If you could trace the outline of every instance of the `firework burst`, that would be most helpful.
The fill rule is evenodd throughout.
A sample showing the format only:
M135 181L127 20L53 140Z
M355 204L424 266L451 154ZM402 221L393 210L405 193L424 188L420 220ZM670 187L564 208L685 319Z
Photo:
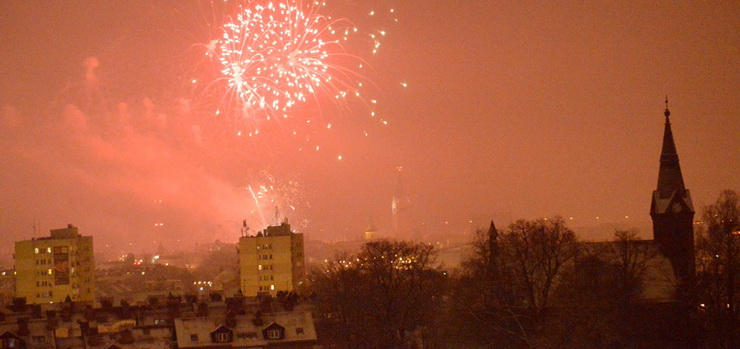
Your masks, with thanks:
M220 29L219 37L204 43L205 53L217 67L218 76L207 85L206 90L221 96L212 115L233 120L237 136L256 136L277 127L291 135L309 142L318 129L331 129L334 120L326 114L338 115L349 110L352 98L369 110L370 117L381 125L388 124L376 114L377 98L364 98L371 94L373 83L362 73L370 67L360 56L351 53L349 47L363 47L352 42L370 43L368 53L376 54L386 30L361 31L348 18L335 18L321 13L327 6L325 2L294 0L246 0L239 3L234 14L229 15ZM318 144L298 147L305 149L321 149ZM368 15L378 17L374 10Z
M330 56L347 56L338 38L329 38L338 30L343 31L345 41L350 31L345 20L332 20L317 13L314 5L305 6L298 0L268 2L265 6L257 4L243 9L232 22L225 25L222 38L215 44L214 51L222 66L221 71L228 81L228 88L233 92L244 107L254 110L265 110L272 114L285 114L296 104L306 102L309 96L315 96L320 91L341 93L350 86L352 72L330 63Z
M249 215L249 220L252 224L259 223L254 227L258 230L266 227L271 224L277 224L273 219L278 220L290 218L294 227L297 229L305 228L308 222L303 211L310 207L310 201L304 192L299 180L296 176L288 176L284 179L279 179L266 170L264 170L246 186L247 193L253 204L250 208Z

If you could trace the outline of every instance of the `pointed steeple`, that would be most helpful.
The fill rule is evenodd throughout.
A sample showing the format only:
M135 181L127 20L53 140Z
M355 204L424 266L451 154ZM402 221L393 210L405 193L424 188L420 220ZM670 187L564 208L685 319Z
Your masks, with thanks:
M495 241L498 237L498 232L496 228L493 220L491 220L490 225L488 232L489 241L490 240L491 240Z
M660 198L663 199L671 197L674 192L678 191L682 193L685 189L684 183L679 163L679 160L671 128L670 118L670 112L668 108L668 100L666 95L666 108L664 112L665 118L665 127L661 154L657 188Z
M497 239L499 234L492 219L491 221L489 229L487 233L488 237L488 259L489 268L493 268L496 263L498 256ZM493 269L490 270L493 271Z
M681 171L677 152L671 128L670 117L666 96L665 125L659 168L657 188L653 192L650 213L653 223L653 236L661 251L671 262L674 273L678 280L690 280L695 273L694 260L693 205L690 193L685 187Z

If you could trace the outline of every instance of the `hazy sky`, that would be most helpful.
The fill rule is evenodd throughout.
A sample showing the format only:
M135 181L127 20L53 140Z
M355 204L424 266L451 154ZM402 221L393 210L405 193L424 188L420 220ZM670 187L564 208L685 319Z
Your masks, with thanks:
M12 241L33 236L34 223L42 234L72 222L109 252L154 250L159 240L191 247L195 241L236 241L243 217L257 228L274 213L267 203L261 216L247 187L272 182L290 219L312 238L335 240L358 237L371 222L383 233L391 230L391 201L399 165L414 222L425 233L461 234L470 222L494 217L502 227L511 219L561 215L573 219L573 226L592 226L604 222L649 222L650 192L656 188L665 95L669 96L672 124L686 184L697 208L714 201L722 189L738 189L740 117L740 3L734 1L635 2L427 0L395 0L396 23L366 18L370 9L387 10L395 1L342 0L334 10L364 26L375 26L388 31L378 55L367 57L379 98L377 113L390 123L387 127L368 126L367 109L351 109L337 119L335 129L315 136L326 151L298 151L301 145L279 137L237 139L212 117L199 114L209 96L183 88L200 75L204 62L194 54L193 44L203 43L218 29L209 27L211 8L207 2L159 1L136 2L0 1L0 222L0 253L10 255ZM371 128L368 138L358 131Z

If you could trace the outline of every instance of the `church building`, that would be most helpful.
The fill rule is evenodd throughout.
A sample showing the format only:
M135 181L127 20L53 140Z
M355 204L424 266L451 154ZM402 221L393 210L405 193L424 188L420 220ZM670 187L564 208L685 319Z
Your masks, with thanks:
M657 244L662 255L670 260L676 279L680 282L690 282L693 278L695 273L694 254L694 241L693 218L695 212L689 190L686 189L682 175L677 152L671 128L670 117L666 98L665 125L660 161L657 185L657 189L653 191L650 212L653 223L654 240Z

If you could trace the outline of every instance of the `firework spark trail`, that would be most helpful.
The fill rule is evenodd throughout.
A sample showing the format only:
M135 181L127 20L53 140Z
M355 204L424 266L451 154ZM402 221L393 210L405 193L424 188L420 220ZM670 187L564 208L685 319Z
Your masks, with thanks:
M239 13L233 21L224 25L222 36L212 48L222 66L222 73L228 81L228 88L235 94L243 109L266 110L268 115L281 115L285 117L290 108L299 103L306 102L309 96L315 96L322 89L336 96L341 95L354 84L348 75L352 73L349 69L329 63L330 56L353 57L344 50L340 41L346 41L351 32L357 32L356 28L350 29L349 20L332 20L318 13L315 4L304 5L301 0L283 0L269 3L265 6L251 2ZM344 35L336 38L337 29Z
M246 188L249 192L254 202L255 207L250 214L255 214L259 217L250 217L254 219L259 218L262 222L262 228L268 227L269 223L265 217L264 212L265 209L276 209L276 220L279 220L278 213L284 218L290 218L296 228L305 228L307 221L302 215L302 210L310 207L310 203L302 189L299 180L294 176L288 175L286 180L282 180L277 178L267 170L262 170L259 174Z
M380 46L380 39L386 35L386 30L361 31L347 18L335 18L319 13L327 6L326 2L294 0L244 0L229 6L239 9L224 19L218 38L212 39L201 45L218 68L218 76L205 85L205 89L220 96L212 115L233 121L238 136L256 136L276 126L309 143L316 139L311 135L322 129L330 129L334 120L323 115L324 110L340 114L351 109L349 98L355 98L370 111L372 120L382 126L388 122L376 116L377 99L365 100L370 92L362 90L374 87L373 82L361 72L370 67L359 55L354 55L348 47L363 46L349 43L358 41L372 44L367 53L376 54ZM317 143L304 148L317 150L321 148ZM369 17L378 17L376 11L369 11ZM391 8L386 14L396 16ZM193 84L199 84L200 79L193 79ZM294 119L290 125L287 119ZM298 107L308 105L307 109Z
M255 203L255 206L259 213L263 226L267 226L267 224L260 204L259 199L255 193L251 185L248 185L247 188L250 192L253 199Z

